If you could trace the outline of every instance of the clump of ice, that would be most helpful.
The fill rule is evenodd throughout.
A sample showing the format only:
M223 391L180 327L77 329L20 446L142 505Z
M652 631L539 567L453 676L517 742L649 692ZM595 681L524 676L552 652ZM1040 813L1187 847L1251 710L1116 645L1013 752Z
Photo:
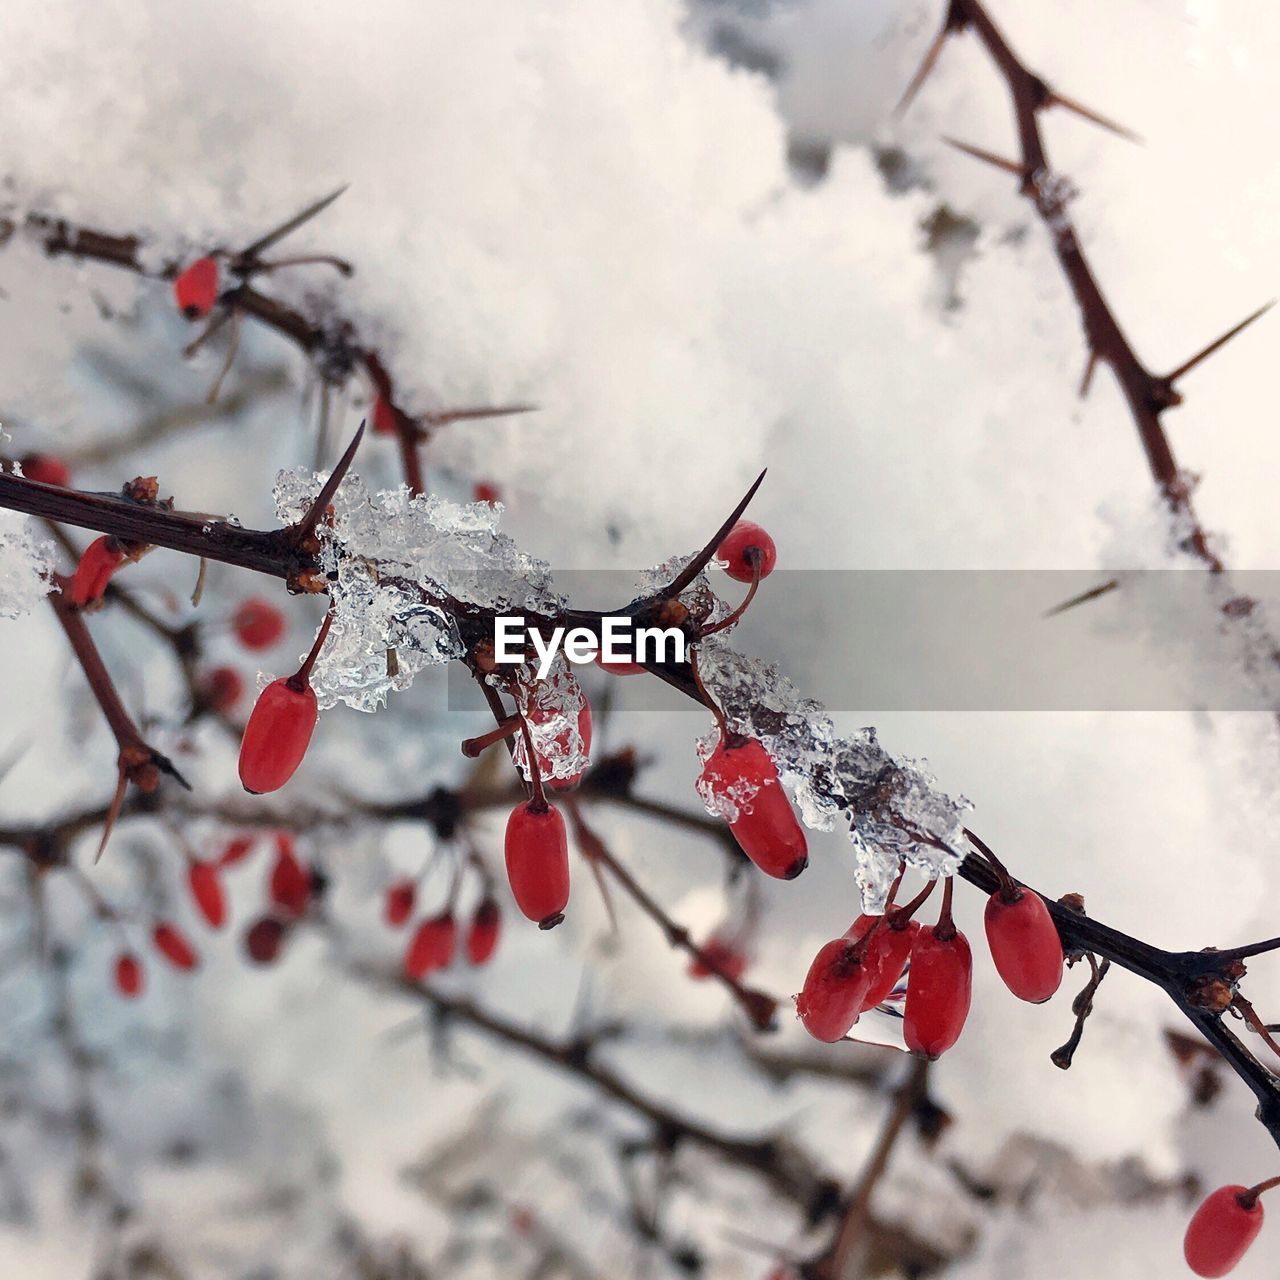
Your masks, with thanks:
M0 617L14 619L27 614L47 595L51 587L54 550L52 544L37 537L28 518L8 512L0 512Z
M433 496L414 496L403 486L371 494L358 476L348 475L333 499L333 522L320 524L320 567L328 578L333 608L333 626L311 676L322 710L340 701L360 711L376 711L391 690L404 690L422 668L460 658L465 650L453 617L471 606L534 615L559 612L565 603L554 589L546 564L522 553L509 538L497 531L498 513L485 503L455 503ZM299 469L279 472L274 492L277 514L286 524L300 519L319 491L327 475Z
M698 647L698 672L708 691L723 710L732 729L759 739L772 757L784 784L793 792L804 825L816 830L832 830L838 817L848 820L856 858L855 875L867 912L881 911L900 860L931 876L952 875L964 855L963 816L970 804L940 792L922 762L889 756L870 727L841 737L822 703L802 697L792 682L773 664L741 655L715 636L703 641ZM747 802L751 797L701 796L711 814L733 820L738 814L725 811ZM706 760L718 739L714 732L699 742L699 755Z
M545 678L538 681L530 670L528 680L523 683L526 695L520 709L526 718L543 780L577 778L588 765L587 746L580 731L579 717L586 704L585 694L562 654L558 654ZM522 733L515 738L514 760L522 775L529 778L528 754Z

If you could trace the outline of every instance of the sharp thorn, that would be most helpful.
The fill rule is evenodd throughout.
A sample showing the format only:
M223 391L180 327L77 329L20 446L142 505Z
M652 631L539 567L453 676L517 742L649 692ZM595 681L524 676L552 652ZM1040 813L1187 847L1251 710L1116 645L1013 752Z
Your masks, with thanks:
M99 862L104 852L121 810L128 783L128 776L125 768L122 763L118 769L118 777L117 786L107 814L103 832L94 860L95 865Z
M892 112L896 119L904 115L936 64L946 42L954 29L948 22L938 33L930 45L921 63Z
M663 594L669 597L675 597L691 583L710 561L720 543L744 512L767 474L767 467L760 474L744 496L706 545L699 551L665 590Z
M1164 378L1165 383L1170 384L1185 375L1217 351L1274 307L1277 300L1272 300L1265 304L1193 356Z
M480 420L498 417L518 415L538 411L539 406L521 404L508 406L480 407L452 410L423 414L419 420L430 426L437 427L460 421Z
M1026 178L1026 167L1019 162L1007 159L991 152L949 137L944 136L943 140L953 147L976 159L983 161L1022 179Z
M1046 611L1042 616L1047 619L1061 614L1077 606L1097 599L1119 588L1120 584L1119 579L1112 579L1104 583L1055 606Z
M1048 106L1060 107L1124 139L1137 144L1142 144L1144 140L1137 133L1067 97L1055 91L1050 91L1046 101Z
M1087 397L1098 362L1098 355L1096 351L1091 349L1089 353L1078 391L1079 398L1083 400Z
M300 537L305 537L312 533L332 498L349 470L367 427L363 420L348 446L336 464L312 505L294 528Z
M241 263L252 260L325 210L347 190L349 184L344 184L332 192L309 205L301 211L235 255L235 261Z

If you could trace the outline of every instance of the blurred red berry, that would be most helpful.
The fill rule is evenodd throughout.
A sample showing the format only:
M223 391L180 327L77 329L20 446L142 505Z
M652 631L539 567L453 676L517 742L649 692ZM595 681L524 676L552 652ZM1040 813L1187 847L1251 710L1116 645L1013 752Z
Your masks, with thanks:
M153 927L153 942L158 951L176 968L183 970L193 970L198 963L198 955L185 936L172 923L160 922Z
M141 994L144 986L144 969L138 957L131 952L123 952L116 958L114 970L115 985L120 993L127 998L135 998Z
M474 501L489 504L495 504L501 501L501 492L496 486L485 482L476 482L473 492Z
M226 901L216 864L202 861L191 861L188 870L188 881L195 903L209 925L215 929L221 928L226 918Z
M256 843L256 836L249 834L234 837L225 847L219 858L219 865L224 868L235 865L246 859L253 850Z
M220 666L211 669L202 678L200 684L201 693L207 706L217 714L226 714L233 710L242 698L245 687L243 678L236 669L228 666Z
M456 923L452 912L446 911L440 915L422 922L413 935L404 957L404 968L406 976L413 981L419 981L432 972L448 967L452 962L456 941Z
M688 975L695 980L702 980L710 977L715 973L720 973L736 981L741 978L748 965L748 957L732 943L713 936L700 946L702 955L693 957L688 968Z
M103 536L90 543L83 553L72 577L68 593L72 604L83 607L102 598L113 575L124 561L126 555L114 537Z
M71 482L71 472L66 462L54 455L34 453L21 458L22 471L26 478L45 484L66 488Z
M282 948L287 932L285 924L274 916L264 916L252 924L246 931L244 937L245 950L252 961L258 964L270 964L276 960Z
M380 434L394 434L397 430L397 415L391 403L384 397L380 395L375 399L373 411L372 422L374 432Z
M497 902L487 896L478 906L468 928L465 945L467 957L470 964L478 967L487 964L497 947L501 929L501 914Z
M256 597L250 597L240 603L232 616L231 623L234 632L243 646L252 651L264 650L276 644L285 633L286 625L284 616L278 608L266 600Z
M188 319L196 319L208 315L216 304L219 294L219 266L214 258L206 256L195 260L176 277L174 283L175 299L179 308Z
M402 927L413 912L416 898L416 881L406 878L397 881L388 887L386 894L384 915L387 924L392 927Z
M283 910L294 916L300 916L305 913L312 894L312 877L297 855L292 837L285 833L279 833L276 839L277 852L269 880L269 890L272 901Z

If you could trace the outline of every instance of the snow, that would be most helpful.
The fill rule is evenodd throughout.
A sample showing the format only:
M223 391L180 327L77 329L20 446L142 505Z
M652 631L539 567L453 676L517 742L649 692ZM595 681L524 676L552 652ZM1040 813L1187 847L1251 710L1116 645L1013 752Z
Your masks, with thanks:
M1122 570L1180 565L1123 404L1105 369L1082 404L1079 321L1041 228L1011 179L946 147L943 133L1004 153L1014 147L1005 90L970 36L955 42L904 119L891 108L940 20L940 4L798 0L794 3L385 3L363 12L300 3L8 0L0 49L5 155L0 217L41 209L143 237L148 264L246 242L343 180L350 190L280 251L342 253L358 266L350 282L319 266L281 270L262 287L381 349L411 410L529 401L538 413L439 430L425 451L431 498L405 496L393 444L367 438L325 547L340 571L339 614L317 674L326 711L307 762L273 814L382 802L466 779L457 740L488 728L473 689L455 699L444 670L458 643L436 611L361 572L360 555L391 558L461 598L489 598L481 567L521 604L551 598L550 569L635 569L702 543L766 463L770 474L750 510L778 543L781 569ZM233 872L233 927L212 936L189 917L175 832L148 818L124 823L95 869L96 831L77 841L77 860L139 941L152 908L169 908L195 934L205 962L193 980L149 968L149 992L134 1006L115 1000L106 978L119 939L69 875L43 877L50 936L69 948L75 1024L96 1053L91 1087L113 1183L134 1212L122 1240L72 1197L78 1096L57 1038L52 983L33 958L24 861L2 857L4 1159L0 1167L0 1263L30 1280L87 1272L107 1247L156 1242L192 1277L351 1275L359 1248L472 1280L533 1270L540 1245L510 1230L511 1205L527 1204L598 1273L669 1275L672 1264L632 1243L617 1150L647 1126L575 1082L460 1026L426 1033L419 1009L351 977L352 953L394 966L403 942L377 922L381 888L434 858L420 910L439 910L466 852L415 822L318 824L303 846L332 875L332 933L298 933L276 970L247 969L238 933L263 907L263 855ZM912 783L899 801L951 845L961 792L974 800L974 825L1018 874L1051 894L1080 890L1096 916L1164 947L1227 945L1273 934L1277 872L1276 725L1265 713L892 710L800 707L834 664L856 665L855 601L816 590L790 615L768 583L732 640L773 694L786 781L819 829L851 785L891 758ZM921 1232L973 1245L956 1276L1173 1272L1189 1203L1178 1180L1247 1181L1274 1173L1275 1152L1236 1081L1199 1109L1160 1039L1178 1015L1156 990L1113 971L1070 1073L1051 1067L1082 972L1045 1008L1019 1006L981 958L981 901L961 889L956 914L979 954L972 1024L932 1077L953 1122L934 1152L904 1138L877 1203ZM1280 271L1280 181L1270 156L1277 16L1218 4L992 4L1013 46L1054 85L1142 133L1138 148L1056 112L1044 124L1092 265L1144 359L1169 369L1267 298ZM90 490L154 471L181 506L271 526L276 473L296 513L370 404L359 377L331 392L329 439L317 450L318 377L292 347L249 327L218 409L203 405L224 349L179 359L191 336L163 284L45 254L29 229L0 246L0 411L14 452L59 451ZM444 976L441 986L554 1036L625 1022L608 1055L630 1080L730 1133L779 1129L840 1178L857 1176L888 1105L885 1094L814 1076L761 1077L718 985L692 982L653 924L615 893L616 935L586 866L577 864L568 920L546 936L508 916L493 968ZM0 603L28 611L0 628L5 681L0 827L108 800L116 749L40 596L30 532L4 516ZM1166 419L1203 517L1234 565L1266 571L1276 560L1270 318L1187 378L1187 404ZM784 998L884 878L883 834L860 817L864 862L841 831L813 834L811 867L793 884L761 884L749 982ZM670 1186L664 1227L703 1250L710 1280L758 1280L773 1263L734 1232L802 1250L812 1241L794 1207L704 1153L682 1151L670 1180L641 1157L642 1195ZM111 610L89 620L127 705L197 785L196 801L235 809L234 739L213 725L187 728L182 684L164 644ZM591 806L591 825L678 922L708 933L735 912L742 883L710 840L609 806ZM600 738L648 757L641 794L694 810L700 713L638 678L611 681L579 670ZM1147 595L1139 578L1070 624L1135 637L1153 662L1231 663L1238 632L1218 636L1217 597ZM258 583L214 565L200 610L186 609L195 566L159 551L121 577L166 619L207 624L207 662L247 663L220 624ZM1009 1141L1052 1144L1078 1183L1108 1192L1084 1203L1061 1188L977 1204L948 1167L998 1168ZM772 1051L862 1062L858 1046L810 1046L785 1012ZM500 878L501 806L467 827L465 838ZM286 653L305 653L320 621L317 604L292 600ZM1280 991L1273 959L1255 962L1248 991L1271 1014ZM843 747L831 778L809 772L815 735ZM499 485L503 520L465 501L476 478ZM215 846L235 823L203 819L187 835ZM967 230L933 244L940 209ZM486 786L511 779L499 747Z

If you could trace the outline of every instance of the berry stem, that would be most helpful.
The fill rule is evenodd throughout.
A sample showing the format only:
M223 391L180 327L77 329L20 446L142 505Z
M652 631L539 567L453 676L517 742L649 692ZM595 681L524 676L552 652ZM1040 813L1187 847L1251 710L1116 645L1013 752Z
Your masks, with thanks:
M723 747L728 747L732 736L724 711L710 695L703 684L699 670L699 657L697 647L691 650L690 659L691 671L695 685L703 703L712 711L717 723Z
M937 880L930 880L914 898L904 905L893 909L889 923L890 927L897 930L903 929L933 892L937 884ZM947 885L949 890L952 881L948 878Z
M957 931L952 915L952 903L954 884L954 878L949 876L945 880L942 903L937 924L934 931L934 936L942 941L949 941L955 938Z
M529 804L530 811L545 812L550 808L546 799L536 753L528 723L523 714L517 712L520 730L524 740L532 790L532 797Z
M991 848L970 830L965 828L964 835L981 853L991 866L999 880L999 893L1002 900L1006 903L1018 902L1023 896L1023 890Z
M521 720L519 715L511 715L500 722L497 727L484 734L463 740L461 744L462 753L469 758L476 758L491 745L511 738L520 731Z
M1260 1195L1273 1188L1280 1185L1280 1176L1276 1176L1254 1185L1239 1195L1237 1199L1242 1208L1250 1211L1255 1206Z
M744 554L751 566L753 575L747 594L737 608L724 618L701 631L703 636L711 635L727 629L736 623L743 615L756 595L761 579L762 554L757 547L748 547Z
M310 683L311 673L329 632L333 618L332 608L326 614L312 647L302 665L288 681L289 687L300 692Z

